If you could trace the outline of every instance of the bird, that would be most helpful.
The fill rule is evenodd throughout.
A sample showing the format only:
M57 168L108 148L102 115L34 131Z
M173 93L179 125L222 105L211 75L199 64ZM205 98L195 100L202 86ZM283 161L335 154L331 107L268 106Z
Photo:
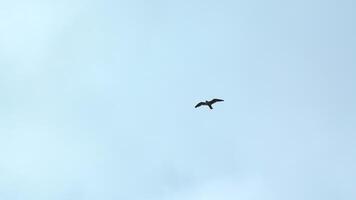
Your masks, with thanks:
M199 106L205 105L209 107L211 109L213 109L212 104L214 104L214 103L223 101L225 100L219 99L215 99L217 98L213 99L209 101L206 100L205 102L200 102L194 107L196 108L201 107Z

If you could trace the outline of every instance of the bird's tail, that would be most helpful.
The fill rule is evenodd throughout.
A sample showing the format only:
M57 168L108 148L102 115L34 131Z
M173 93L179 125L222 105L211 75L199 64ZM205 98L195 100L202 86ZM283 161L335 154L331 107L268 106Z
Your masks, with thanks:
M210 109L213 109L212 105L208 105Z

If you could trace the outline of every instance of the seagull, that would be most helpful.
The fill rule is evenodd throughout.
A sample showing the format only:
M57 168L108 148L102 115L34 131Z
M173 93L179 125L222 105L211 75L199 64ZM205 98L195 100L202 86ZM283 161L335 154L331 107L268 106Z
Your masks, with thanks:
M207 101L198 103L195 107L196 108L197 108L203 105L209 106L210 109L213 109L212 104L214 104L214 103L223 101L225 100L219 99L212 99L211 101Z

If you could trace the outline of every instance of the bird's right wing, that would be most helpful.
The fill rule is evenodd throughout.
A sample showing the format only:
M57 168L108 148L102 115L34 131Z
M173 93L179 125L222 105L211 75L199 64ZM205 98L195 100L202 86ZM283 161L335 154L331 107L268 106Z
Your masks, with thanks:
M206 104L205 102L202 102L198 103L195 107L195 108L199 107L203 105L207 105Z
M213 103L214 105L214 103L223 101L225 100L219 99L214 99L210 101L212 105Z

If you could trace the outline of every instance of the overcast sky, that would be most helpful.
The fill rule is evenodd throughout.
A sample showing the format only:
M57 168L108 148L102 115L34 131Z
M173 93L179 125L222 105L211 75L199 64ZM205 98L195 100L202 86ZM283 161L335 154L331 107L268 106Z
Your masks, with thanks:
M0 199L5 200L289 200L356 200L356 4L354 0L302 0L294 1L272 0L251 0L247 1L229 0L174 0L170 1L152 0L111 1L107 0L63 0L59 1L21 0L8 1L2 0L0 4ZM226 99L211 110L204 107L194 109L196 102L216 97Z

